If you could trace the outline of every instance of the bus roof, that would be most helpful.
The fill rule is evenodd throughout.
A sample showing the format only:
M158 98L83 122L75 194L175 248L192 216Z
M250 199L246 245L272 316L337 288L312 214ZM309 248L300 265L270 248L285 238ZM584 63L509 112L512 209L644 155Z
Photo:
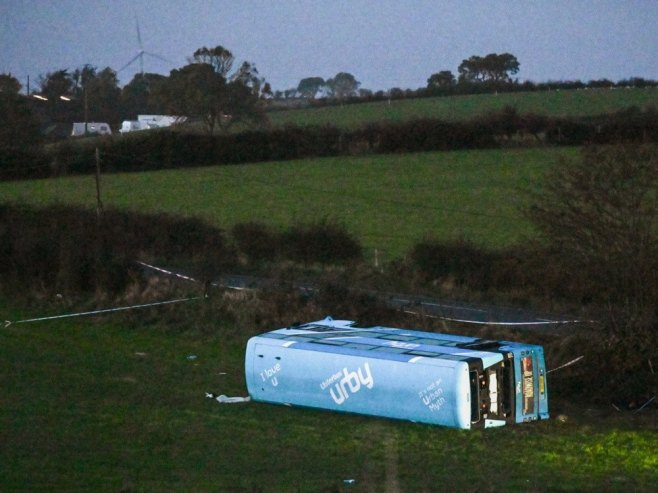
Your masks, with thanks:
M471 358L481 358L486 367L501 360L501 346L507 344L470 337L377 326L368 328L355 326L351 321L336 321L329 318L319 321L275 330L259 335L260 338L270 339L276 345L298 349L415 363L421 359L428 363L432 360L439 361L467 361ZM496 349L489 352L485 349Z

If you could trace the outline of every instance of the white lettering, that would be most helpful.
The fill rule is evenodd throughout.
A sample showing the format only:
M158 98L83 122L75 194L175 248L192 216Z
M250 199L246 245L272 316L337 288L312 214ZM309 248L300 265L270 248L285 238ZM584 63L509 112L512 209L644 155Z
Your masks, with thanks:
M441 398L434 402L428 408L432 411L439 411L441 408L445 403L445 398L441 397Z
M338 385L334 387L337 389L338 395L337 397L334 393L334 388L331 388L330 391L331 396L336 403L336 404L341 405L345 400L348 396L346 396Z
M280 363L276 363L275 365L270 368L264 370L259 373L263 382L269 380L274 386L278 385L278 381L275 376L281 369Z
M342 372L337 372L327 379L322 382L320 386L322 391L323 390L324 390L333 383L337 380L341 378L343 374Z
M438 411L442 408L446 401L443 395L444 391L441 386L442 380L440 378L435 381L431 382L425 389L418 392L418 394L424 405L428 407L432 411Z
M333 383L333 387L330 390L330 394L335 403L340 405L353 394L358 393L363 385L370 390L374 385L374 380L368 363L364 363L363 368L358 367L356 371L349 371L346 367L340 372L333 375L328 379L322 382L321 387L323 390Z

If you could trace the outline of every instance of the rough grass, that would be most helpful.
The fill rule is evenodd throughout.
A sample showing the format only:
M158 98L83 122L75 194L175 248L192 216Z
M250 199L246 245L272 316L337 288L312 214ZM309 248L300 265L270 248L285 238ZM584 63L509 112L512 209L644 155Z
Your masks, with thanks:
M0 345L5 368L0 374L0 455L2 491L224 491L249 492L388 491L397 485L397 491L650 491L658 480L658 437L650 420L586 416L580 409L564 423L554 420L499 429L467 432L397 421L263 404L221 405L204 397L204 391L245 396L243 354L247 335L232 324L218 324L214 334L202 335L193 331L172 331L145 324L124 323L112 316L96 319L75 319L9 326L0 330ZM17 319L38 314L14 311L3 305L2 318Z
M224 166L127 174L104 175L102 179L102 200L106 207L145 212L162 212L200 217L217 226L228 229L237 223L255 221L282 228L327 217L342 224L362 242L371 257L377 249L380 260L395 258L405 254L418 240L429 236L440 239L465 239L493 248L509 245L532 233L529 224L520 218L519 208L526 200L522 190L533 186L549 166L564 157L577 155L576 149L531 149L443 152L359 157L343 157L235 166ZM74 204L93 209L97 206L94 176L79 176L67 178L0 183L0 200L42 205L57 203Z
M640 108L658 105L658 88L644 88L640 89L608 89L531 92L472 95L446 97L407 99L347 105L300 109L268 113L273 125L293 124L298 125L333 125L344 128L355 128L370 122L385 121L404 121L416 118L436 118L448 120L464 120L499 111L508 106L514 107L521 113L533 113L551 116L588 116L617 111L633 106Z

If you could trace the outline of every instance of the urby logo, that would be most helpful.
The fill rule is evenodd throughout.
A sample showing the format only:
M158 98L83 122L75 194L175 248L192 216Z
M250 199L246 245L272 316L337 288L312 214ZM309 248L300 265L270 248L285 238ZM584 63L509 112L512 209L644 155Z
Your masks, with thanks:
M346 367L340 372L338 372L322 382L321 389L324 390L329 387L333 382L334 386L330 390L331 397L339 406L352 395L356 393L364 386L369 389L373 388L374 382L368 363L364 363L363 368L358 367L356 371L349 371Z

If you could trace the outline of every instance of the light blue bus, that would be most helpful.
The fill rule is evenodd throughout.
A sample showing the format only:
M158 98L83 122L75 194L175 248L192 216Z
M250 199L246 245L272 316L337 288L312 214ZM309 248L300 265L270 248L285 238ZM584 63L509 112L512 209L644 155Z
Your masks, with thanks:
M548 393L543 350L541 346L379 326L365 328L356 326L354 321L326 319L282 328L253 337L248 341L245 360L246 380L249 394L254 401L318 408L392 418L465 429L500 426L548 418Z

